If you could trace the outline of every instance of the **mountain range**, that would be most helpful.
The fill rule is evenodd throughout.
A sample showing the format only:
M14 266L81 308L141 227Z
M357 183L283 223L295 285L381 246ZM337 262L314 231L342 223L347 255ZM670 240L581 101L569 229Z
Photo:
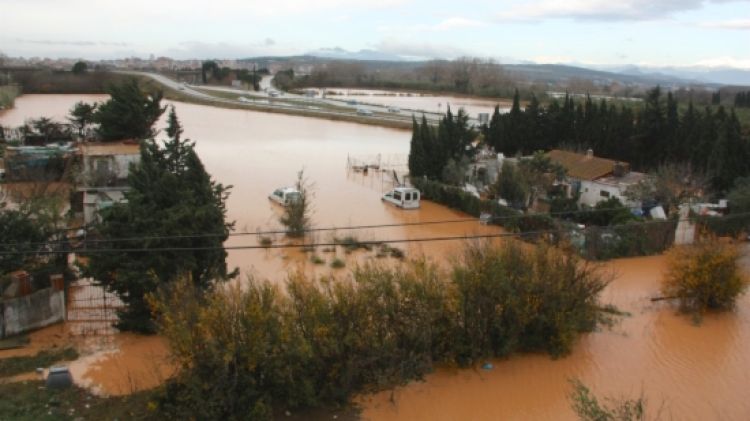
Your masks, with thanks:
M665 66L661 67L630 65L588 65L576 63L566 63L544 64L522 61L499 60L506 68L526 74L532 78L556 80L573 77L600 80L617 81L623 83L636 83L685 86L698 84L713 87L728 85L750 86L750 69L742 69L730 67L688 66ZM336 47L337 48L325 48L311 51L305 56L327 59L400 62L401 61L417 63L424 60L416 60L412 57L407 57L375 50L365 49L357 51L351 51Z

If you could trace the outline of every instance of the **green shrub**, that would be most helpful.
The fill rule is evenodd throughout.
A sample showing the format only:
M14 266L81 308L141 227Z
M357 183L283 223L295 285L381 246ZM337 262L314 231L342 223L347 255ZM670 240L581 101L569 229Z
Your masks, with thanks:
M188 281L178 282L152 300L159 326L181 371L166 385L161 405L167 417L183 419L228 419L248 417L267 420L274 411L340 403L348 400L353 394L373 392L421 378L438 363L469 365L488 357L508 355L515 352L540 351L556 356L567 353L580 333L594 329L605 317L596 297L606 283L590 265L580 262L575 256L546 246L531 250L514 242L501 246L481 242L469 247L450 273L441 272L436 265L423 260L408 261L400 265L367 265L354 268L350 277L311 279L302 272L290 273L283 292L279 286L251 278L241 287L237 284L202 294Z
M345 261L339 258L334 258L330 266L335 269L337 269L344 268L346 265Z
M677 247L669 252L669 267L662 286L662 291L665 296L678 299L682 310L698 315L707 310L725 310L733 307L737 298L746 288L747 282L739 267L740 252L737 245L729 242L720 240L715 237L707 237L701 239L693 245Z

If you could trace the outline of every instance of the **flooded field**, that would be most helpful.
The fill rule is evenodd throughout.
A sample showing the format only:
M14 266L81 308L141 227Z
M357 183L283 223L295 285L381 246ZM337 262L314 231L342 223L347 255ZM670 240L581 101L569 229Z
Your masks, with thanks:
M408 153L410 133L406 131L315 119L218 108L181 103L173 103L185 130L184 136L196 142L196 149L208 171L218 182L233 186L228 203L228 218L236 223L236 232L272 231L281 229L278 219L282 209L266 198L274 189L293 184L298 171L303 170L312 185L314 227L343 227L361 225L395 224L460 219L467 216L425 201L419 210L403 211L382 203L379 196L393 186L390 174L372 171L367 176L347 170L347 157L366 157L374 161L379 154L381 164L403 164ZM295 249L273 249L269 250L234 250L229 253L228 265L240 268L242 272L276 280L283 278L287 270L301 265L310 271L327 272L326 266L312 265L308 256ZM342 229L317 233L312 239L316 242L330 242L335 237L354 236L361 240L397 239L470 235L474 233L497 232L497 228L489 228L472 221L467 223L358 230ZM79 100L100 101L106 96L27 95L18 98L15 109L0 113L0 125L20 125L26 118L52 115L59 119ZM416 243L412 245L395 245L413 254L421 253L438 258L443 257L445 251L458 246L458 241L435 243ZM230 247L259 246L258 236L253 235L232 236L226 244ZM338 253L341 259L362 261L375 258L375 251L349 256ZM329 263L334 256L317 251ZM274 236L275 245L285 241L282 236ZM163 128L166 122L163 118L158 127Z
M694 325L689 317L675 314L674 309L665 303L652 304L649 297L658 296L659 283L666 263L662 256L615 260L604 267L615 272L616 278L603 293L603 301L631 314L611 329L585 335L569 357L555 360L543 355L530 355L495 361L493 371L440 369L427 377L425 382L415 382L396 390L392 404L390 391L362 399L365 420L460 420L537 419L576 420L567 397L571 390L569 379L578 378L599 395L617 398L636 398L643 394L648 400L649 415L654 416L661 410L663 420L750 420L750 401L746 397L750 384L750 295L742 296L735 313L707 316L699 326Z
M459 108L463 108L471 116L476 118L478 113L492 113L498 104L502 113L510 110L511 102L504 99L493 100L489 99L435 95L418 93L380 90L371 90L336 88L327 88L328 99L338 99L344 101L354 100L363 103L392 106L404 109L435 112L445 112L449 105L453 112L457 112Z
M750 420L750 352L750 296L743 295L735 312L717 316L709 314L698 327L664 303L651 303L649 298L657 295L665 261L660 256L612 261L605 266L616 274L614 282L603 292L603 303L611 303L631 314L611 329L585 335L570 356L555 361L544 355L519 356L494 362L494 370L439 369L423 382L415 382L391 392L359 398L366 420L424 420L575 419L566 396L570 391L569 378L579 378L600 396L629 397L646 396L652 415L661 409L663 419L690 420ZM362 174L346 171L347 156L402 156L408 152L410 132L336 122L175 103L187 137L197 142L196 147L209 172L220 182L234 186L229 202L229 217L237 222L237 231L278 229L277 216L280 210L266 199L272 189L292 183L298 170L303 169L315 187L315 225L319 227L401 223L461 218L466 216L428 202L418 211L401 211L380 203L379 194L390 186L390 178L379 173ZM142 373L138 385L150 385L170 372L151 373L146 370L154 364L136 355L163 355L165 345L154 339L115 334L117 342L84 362L78 378L115 395L129 389L133 373ZM300 266L309 271L324 272L333 270L309 263L309 256L292 249L230 251L229 264L248 273L279 280L289 268ZM322 232L316 238L325 242L333 235L355 234L361 239L409 238L465 235L490 229L472 222L452 224ZM0 124L20 124L26 116L63 115L81 96L25 96L16 100L16 109L0 115ZM455 241L401 245L409 254L423 253L440 262L461 244ZM258 245L255 236L231 237L228 246ZM344 256L351 263L375 258L373 251ZM52 335L46 341L55 343L61 339ZM329 263L333 256L319 252Z

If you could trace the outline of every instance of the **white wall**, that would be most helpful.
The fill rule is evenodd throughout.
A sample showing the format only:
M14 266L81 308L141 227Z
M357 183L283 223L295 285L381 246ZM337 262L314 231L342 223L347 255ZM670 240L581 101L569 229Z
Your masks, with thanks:
M625 187L601 183L594 181L581 181L581 186L579 204L594 207L598 202L606 200L612 197L616 197L624 204L628 206L636 206L637 204L630 201L624 196ZM603 196L602 192L608 193L608 196Z

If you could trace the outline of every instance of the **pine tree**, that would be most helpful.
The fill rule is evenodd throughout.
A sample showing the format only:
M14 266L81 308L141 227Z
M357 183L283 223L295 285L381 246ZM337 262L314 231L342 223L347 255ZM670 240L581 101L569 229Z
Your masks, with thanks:
M679 143L678 134L680 125L677 104L671 91L667 94L666 111L666 117L665 126L662 143L666 149L663 153L664 159L673 162L677 161L679 153Z
M132 139L140 140L154 137L153 126L166 109L161 106L162 91L155 91L147 94L142 92L137 80L133 78L119 85L113 85L107 90L111 98L100 105L93 115L93 121L99 124L97 131L102 140L106 141Z
M499 105L496 105L488 126L486 139L487 143L493 147L497 151L504 151L503 126L503 116L500 112Z
M182 277L189 277L192 283L204 290L211 288L215 283L236 275L228 272L225 261L227 253L223 245L233 224L226 222L226 202L229 188L215 182L205 170L194 149L194 143L180 140L182 130L176 115L172 109L167 130L170 136L161 148L154 139L141 142L141 162L131 167L128 183L131 188L125 195L127 201L103 210L100 215L103 221L95 229L104 242L100 244L113 252L92 254L87 270L89 275L120 296L126 306L120 313L119 329L151 332L154 328L145 296ZM105 242L110 238L133 238L136 240ZM142 248L167 249L156 252L137 251Z
M661 102L661 91L659 86L649 91L644 102L644 107L639 116L638 138L639 138L638 159L636 163L638 167L643 169L654 168L664 161L664 156L666 149L663 145L664 134L665 130L665 114Z

